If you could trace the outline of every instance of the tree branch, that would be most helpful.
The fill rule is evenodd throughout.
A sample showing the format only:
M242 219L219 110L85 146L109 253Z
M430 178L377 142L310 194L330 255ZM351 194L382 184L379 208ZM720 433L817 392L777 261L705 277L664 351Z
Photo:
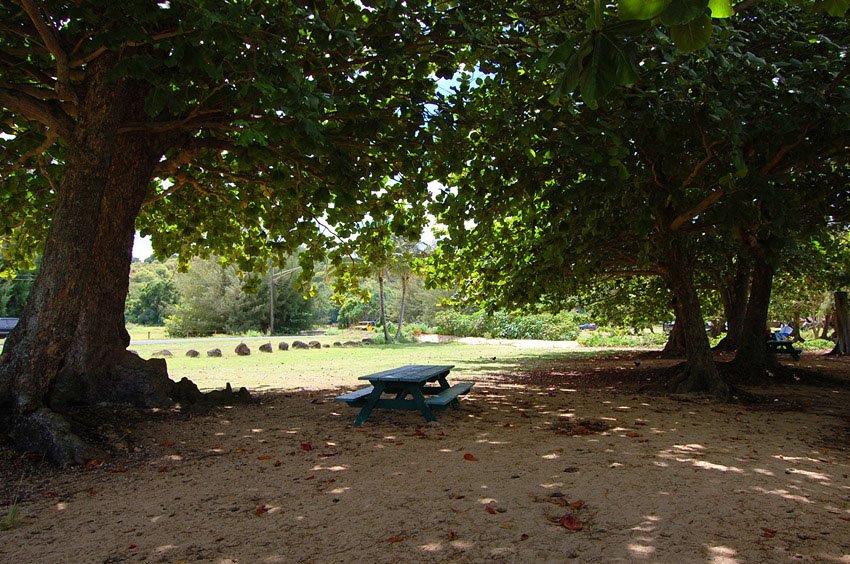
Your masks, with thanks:
M55 131L59 136L69 138L74 126L73 120L54 103L37 99L17 90L0 87L0 104L30 120L36 121Z
M773 158L760 169L760 176L768 176L773 169L796 147L802 142L813 125L810 123L805 125L798 137L794 142L784 146L776 153Z
M53 56L56 61L57 73L57 93L61 96L74 102L78 102L77 96L71 85L68 56L61 44L61 40L56 30L43 15L42 7L33 0L20 0L21 5L35 27L45 46Z
M702 213L721 198L724 194L724 190L718 190L711 193L711 194L691 209L677 216L672 222L669 230L674 232L680 229L684 224Z

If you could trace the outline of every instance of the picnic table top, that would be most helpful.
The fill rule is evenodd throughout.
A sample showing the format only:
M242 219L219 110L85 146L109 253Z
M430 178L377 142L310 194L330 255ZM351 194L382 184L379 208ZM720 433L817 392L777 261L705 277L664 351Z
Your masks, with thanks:
M372 382L380 381L391 382L425 382L447 374L455 365L408 365L397 368L359 377L360 380L368 380Z

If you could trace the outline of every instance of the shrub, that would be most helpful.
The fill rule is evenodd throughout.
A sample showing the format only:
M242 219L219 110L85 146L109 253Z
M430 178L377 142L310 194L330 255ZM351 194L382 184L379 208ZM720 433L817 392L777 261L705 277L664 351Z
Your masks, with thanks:
M799 343L795 343L795 347L796 346L800 347L805 350L830 350L834 348L835 344L833 341L826 339L812 339Z
M573 340L579 335L577 317L571 312L533 314L498 312L489 316L482 310L469 315L447 310L436 315L437 331L442 334L464 337L482 337L514 339Z

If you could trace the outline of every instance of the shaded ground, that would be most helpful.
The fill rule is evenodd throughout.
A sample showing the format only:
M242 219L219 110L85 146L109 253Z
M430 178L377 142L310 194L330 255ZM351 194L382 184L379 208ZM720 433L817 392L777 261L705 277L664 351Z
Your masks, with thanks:
M350 426L356 411L331 400L339 390L266 393L257 404L200 414L91 411L80 416L103 420L97 435L117 452L114 460L64 472L7 450L1 451L0 520L17 499L20 519L15 528L0 532L0 562L394 562L575 561L586 562L850 562L850 362L807 353L800 365L829 377L813 383L804 372L768 387L746 388L759 402L719 404L707 398L649 393L676 362L631 351L605 359L530 362L509 373L480 377L460 409L445 411L437 423L426 424L417 413L376 411L361 429ZM287 381L295 389L307 384Z

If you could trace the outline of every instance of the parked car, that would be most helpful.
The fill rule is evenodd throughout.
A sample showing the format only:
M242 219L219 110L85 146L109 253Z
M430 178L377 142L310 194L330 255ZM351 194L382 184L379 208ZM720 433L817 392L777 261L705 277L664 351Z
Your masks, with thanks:
M597 329L598 328L597 324L593 323L585 323L580 325L579 324L579 329L584 330L593 331Z
M6 338L11 331L18 323L18 318L0 318L0 338Z

